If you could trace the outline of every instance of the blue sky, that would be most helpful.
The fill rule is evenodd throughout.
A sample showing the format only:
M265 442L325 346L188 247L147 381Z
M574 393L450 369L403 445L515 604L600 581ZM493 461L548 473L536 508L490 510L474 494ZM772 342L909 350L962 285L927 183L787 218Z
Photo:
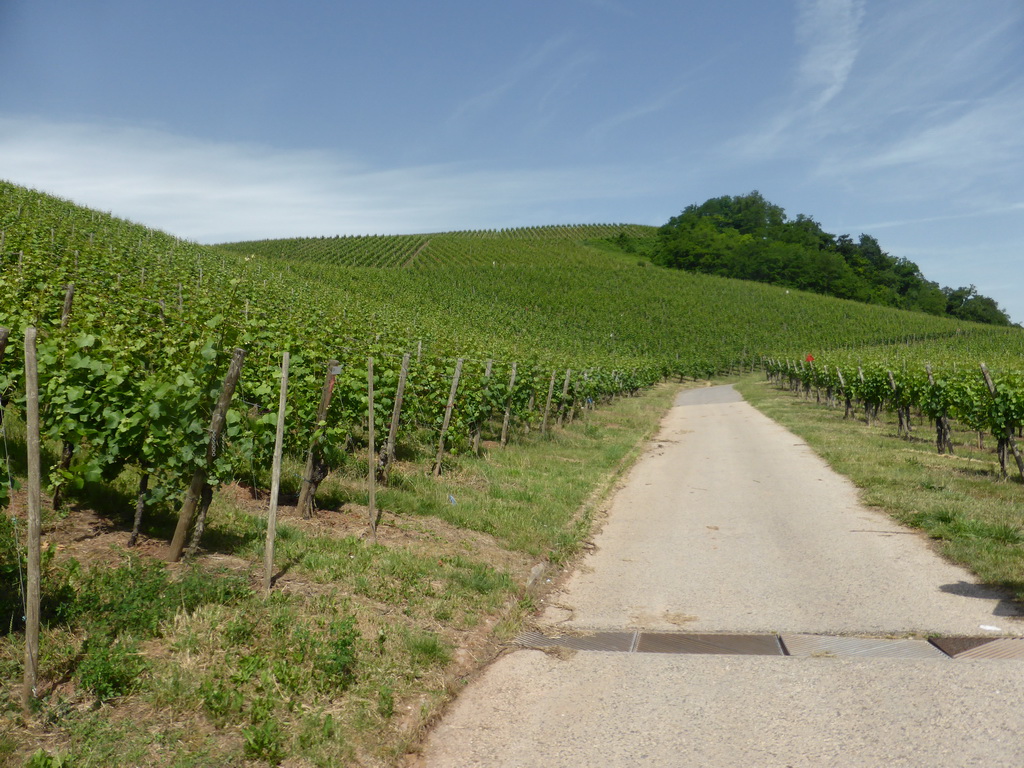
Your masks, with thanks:
M790 214L807 213L833 234L873 234L887 252L916 261L928 278L952 287L972 283L1024 322L1024 4L1019 0L728 0L701 3L666 0L552 0L497 4L464 0L350 2L201 0L160 3L123 0L0 0L0 177L202 242L308 235L407 233L587 222L663 223L690 203L757 190Z

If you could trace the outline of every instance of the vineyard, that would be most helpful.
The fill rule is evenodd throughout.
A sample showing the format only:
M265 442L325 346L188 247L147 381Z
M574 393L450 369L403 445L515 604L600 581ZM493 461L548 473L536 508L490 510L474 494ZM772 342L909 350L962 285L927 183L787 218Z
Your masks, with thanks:
M980 441L986 433L994 438L1001 477L1006 478L1011 455L1024 481L1024 459L1016 441L1024 431L1024 349L1018 332L1001 336L984 336L963 341L956 345L928 343L858 354L825 354L810 360L767 360L765 368L769 378L809 395L812 389L817 399L831 405L841 402L847 417L856 416L853 404L869 426L883 407L898 416L898 434L909 437L912 429L911 413L921 415L934 426L936 449L940 454L955 452L951 436L951 421L979 434Z
M551 256L553 244L574 244L589 240L607 239L623 235L636 238L654 237L655 227L619 224L615 225L567 225L501 230L472 231L418 235L324 237L238 242L223 247L239 254L266 257L278 257L320 265L352 267L401 268L418 268L487 263L488 259L509 262L528 263L540 253Z
M0 500L10 511L0 522L0 612L5 640L2 670L20 678L26 616L23 584L29 433L37 377L45 525L52 531L100 498L112 503L131 549L140 541L160 542L159 558L192 560L230 539L251 566L261 554L268 490L276 486L275 454L284 456L283 486L296 518L281 530L281 562L320 584L345 583L344 597L316 602L310 592L261 603L245 580L197 570L166 571L128 554L116 569L80 570L45 547L44 650L60 636L71 650L43 665L53 701L70 679L101 702L130 694L134 678L113 683L113 668L137 669L140 643L155 642L179 614L114 623L116 595L173 594L188 621L202 621L226 676L204 671L182 685L181 706L203 711L207 727L231 730L248 758L278 762L286 743L304 754L333 745L320 765L355 754L335 729L323 685L361 691L343 717L404 733L429 718L427 688L444 689L434 673L452 661L439 635L455 637L480 618L529 600L504 573L465 554L486 535L520 561L565 559L584 533L574 513L592 489L578 482L566 517L515 522L498 514L505 500L541 508L516 466L507 469L513 485L494 494L482 515L470 514L441 482L465 471L462 461L537 442L579 425L574 441L599 435L599 414L666 380L699 379L762 367L779 382L872 413L879 407L919 411L941 427L947 417L994 436L1004 471L1024 421L1024 333L659 268L618 246L652 236L653 227L617 224L388 236L305 238L203 246L12 184L0 183L0 387L7 480L0 485ZM357 501L372 528L377 484L392 494L381 502L444 522L443 536L467 546L427 557L353 536L331 546L293 526ZM221 489L245 488L262 510L210 525ZM325 497L321 484L334 475L348 477L347 498ZM282 721L296 725L299 711L313 747L284 736ZM394 702L404 695L425 713L400 724ZM254 650L262 622L275 633L273 650ZM3 711L19 711L11 688L3 690ZM400 655L408 671L395 673L389 653ZM220 632L216 611L236 612ZM545 470L568 484L577 473ZM317 618L293 612L316 603ZM627 451L607 456L609 472ZM444 602L460 594L458 611Z

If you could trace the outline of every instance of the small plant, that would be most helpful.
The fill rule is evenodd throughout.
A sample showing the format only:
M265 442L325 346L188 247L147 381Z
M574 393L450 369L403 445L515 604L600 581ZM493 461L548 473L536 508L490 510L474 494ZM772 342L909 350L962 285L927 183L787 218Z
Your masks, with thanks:
M91 637L85 643L85 654L76 671L79 683L100 701L106 701L130 693L134 688L143 672L147 669L148 665L139 655L135 643L129 639L119 639L108 645L102 637Z
M378 712L383 718L388 719L392 717L394 713L394 696L390 686L382 685L378 691Z
M425 667L437 664L446 664L450 659L450 651L448 647L436 634L429 632L411 632L406 635L406 645L414 663L419 666Z
M243 750L246 757L263 760L274 765L278 764L285 758L284 739L284 733L279 723L274 718L269 718L257 724L242 728L243 744Z
M355 617L351 617L333 622L330 627L329 638L316 666L319 672L323 673L327 685L343 690L354 682L357 659L355 646L360 637L358 630L355 626Z
M225 684L223 680L206 680L199 686L199 693L205 709L211 719L217 727L223 727L231 717L240 713L244 705L244 699L242 693L232 685Z
M25 768L69 768L72 764L68 757L60 754L52 755L43 749L41 747L29 757L25 764Z

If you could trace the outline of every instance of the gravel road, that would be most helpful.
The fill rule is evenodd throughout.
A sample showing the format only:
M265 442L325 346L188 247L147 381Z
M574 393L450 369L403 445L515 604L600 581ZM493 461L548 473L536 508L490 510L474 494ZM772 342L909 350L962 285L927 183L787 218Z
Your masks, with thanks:
M684 392L664 420L659 434L614 497L593 551L550 602L541 622L546 632L626 629L848 635L1024 635L1017 607L997 591L978 586L967 572L940 559L923 537L860 505L853 485L835 474L799 439L746 404L730 386ZM419 764L430 768L472 766L934 766L1024 766L1024 660L858 659L580 652L560 658L526 649L503 657L467 688L429 739Z

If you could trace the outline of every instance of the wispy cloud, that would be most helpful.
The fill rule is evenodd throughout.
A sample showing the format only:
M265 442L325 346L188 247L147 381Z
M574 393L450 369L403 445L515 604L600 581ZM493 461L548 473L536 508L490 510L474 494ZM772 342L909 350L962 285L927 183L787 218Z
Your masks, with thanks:
M500 104L502 99L524 82L539 72L548 64L558 51L563 50L570 40L570 35L560 35L546 39L537 49L529 52L494 80L492 84L483 91L467 99L458 105L449 119L450 124L458 125L473 119Z
M590 127L585 134L585 139L592 144L600 143L608 133L624 125L645 117L659 113L671 105L685 88L680 87L648 101L638 104L605 119Z
M951 214L872 222L858 225L852 229L867 232L883 229L908 227L914 225L944 223L957 220L966 220L1015 214L1019 211L1024 211L1024 201L1019 203L965 212L958 214Z
M864 13L864 0L799 0L796 24L796 40L801 52L797 70L797 88L809 96L805 107L813 112L825 106L843 90L860 50L860 28Z
M63 124L30 119L0 118L0 177L201 242L215 242L272 237L446 231L523 225L588 219L588 206L651 193L639 169L613 166L499 170L451 164L376 169L335 153L315 151L284 151L260 145L218 143L123 125Z
M861 27L864 14L864 0L799 0L794 31L798 56L792 87L781 108L754 131L747 131L729 143L728 152L749 159L771 156L791 146L793 133L806 130L806 126L817 119L820 112L843 92L850 77L862 44Z
M1024 9L1015 3L996 2L1003 14L983 15L952 0L915 0L872 8L869 15L859 0L803 0L796 20L797 40L801 42L796 81L786 103L757 128L732 140L727 147L747 160L799 159L818 183L827 178L847 178L899 170L910 183L921 185L923 172L963 187L992 173L1001 174L1024 158L1024 136L1018 128L1024 118L1024 78L1020 73L1020 35Z

